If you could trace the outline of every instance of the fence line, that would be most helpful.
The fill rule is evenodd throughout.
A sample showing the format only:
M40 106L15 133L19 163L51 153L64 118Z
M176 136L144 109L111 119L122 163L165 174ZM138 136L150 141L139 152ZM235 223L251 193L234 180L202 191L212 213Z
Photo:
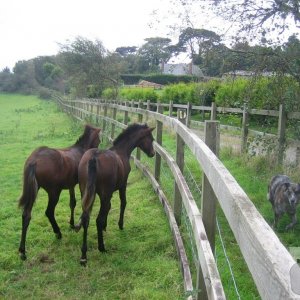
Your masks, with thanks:
M202 140L183 124L175 118L171 118L160 113L135 107L134 105L128 106L97 101L88 101L76 100L69 102L60 102L61 106L70 113L90 115L89 111L83 111L83 106L88 103L124 112L142 115L147 118L154 118L159 126L157 127L160 131L165 126L174 130L189 148L200 165L214 194L221 207L243 255L262 299L300 299L300 296L295 294L291 288L290 270L296 263L285 247L281 243L273 231L259 213L248 197L233 177L215 155ZM200 264L198 271L197 288L205 288L205 294L198 294L198 299L225 299L224 293L214 259L202 221L201 214L192 196L180 170L173 158L169 156L159 144L155 143L156 150L169 166L180 191L181 197L194 232L194 237L197 247L197 253ZM209 196L201 202L210 201ZM156 134L160 139L160 133ZM80 106L78 111L76 105Z

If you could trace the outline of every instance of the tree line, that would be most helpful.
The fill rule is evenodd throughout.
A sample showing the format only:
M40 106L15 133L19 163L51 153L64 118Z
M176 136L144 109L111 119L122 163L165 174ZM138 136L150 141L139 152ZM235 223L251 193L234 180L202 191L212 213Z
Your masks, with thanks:
M167 62L183 53L189 56L192 63L199 66L206 77L220 77L227 72L239 70L250 71L256 74L264 72L271 72L275 74L291 76L300 84L300 41L295 34L291 35L286 43L274 46L263 44L251 45L245 40L238 40L230 46L224 45L223 37L212 31L202 28L187 27L182 29L176 43L169 38L161 37L146 38L143 46L124 46L116 48L113 52L107 50L100 40L92 41L79 36L73 40L60 45L60 50L58 54L51 56L43 56L24 61L18 61L12 70L6 68L0 72L0 91L9 92L38 93L43 97L49 96L52 90L64 93L71 93L76 96L86 96L95 97L100 96L103 90L108 87L113 88L117 94L121 81L121 75L144 74L156 74L161 73L160 66L161 62Z

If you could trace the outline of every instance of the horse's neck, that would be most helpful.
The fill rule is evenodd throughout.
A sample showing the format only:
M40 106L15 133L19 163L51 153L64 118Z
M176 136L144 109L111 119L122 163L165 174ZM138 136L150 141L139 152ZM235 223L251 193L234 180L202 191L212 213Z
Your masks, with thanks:
M129 159L131 154L133 151L137 146L135 145L130 145L127 141L125 144L125 142L123 143L118 143L118 145L115 145L110 148L111 150L116 152L119 156L124 156L128 158Z

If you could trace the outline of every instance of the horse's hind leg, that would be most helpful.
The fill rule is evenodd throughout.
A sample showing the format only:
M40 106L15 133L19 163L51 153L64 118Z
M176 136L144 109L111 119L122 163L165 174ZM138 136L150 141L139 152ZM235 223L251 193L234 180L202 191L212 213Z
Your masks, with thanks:
M90 216L88 211L85 211L82 213L81 220L83 228L83 241L81 249L82 255L81 254L80 264L84 266L86 265L87 261L87 254L86 256L87 250L87 235L89 223Z
M107 219L109 211L111 207L111 201L110 203L111 197L107 197L109 198L101 199L101 207L98 215L96 220L98 237L98 250L101 252L106 252L104 244L103 235L103 230L105 230L107 223Z
M25 207L22 216L22 231L20 244L19 249L20 257L22 260L26 260L27 257L26 256L25 246L27 230L31 219L31 214L32 206L28 207Z
M124 214L126 206L127 201L126 200L126 187L119 189L120 203L120 216L118 224L120 229L122 230L123 229L124 221Z
M70 205L71 213L70 220L69 224L70 222L70 226L73 230L75 228L74 225L74 212L76 205L76 201L74 188L70 188L69 190L70 198Z
M58 202L61 190L57 191L48 191L48 205L46 210L45 213L49 220L52 226L53 230L56 235L57 239L61 239L62 235L59 227L56 221L55 216L55 208Z

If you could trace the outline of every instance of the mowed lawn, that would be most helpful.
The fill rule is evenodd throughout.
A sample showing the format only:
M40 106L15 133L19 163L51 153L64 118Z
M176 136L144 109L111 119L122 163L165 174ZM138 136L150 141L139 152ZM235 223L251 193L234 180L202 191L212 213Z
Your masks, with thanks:
M54 102L41 100L33 96L0 94L0 256L0 299L174 299L184 299L182 279L176 253L168 223L158 200L149 183L134 166L132 170L128 183L124 230L118 230L119 202L118 193L113 194L112 207L109 215L107 230L104 234L104 239L108 252L104 254L98 251L95 221L99 206L99 201L95 202L90 224L88 239L88 265L84 268L79 263L82 232L76 233L69 228L70 209L68 191L63 191L56 209L56 217L64 238L60 240L56 239L49 222L44 213L47 205L47 194L40 189L32 214L32 219L28 230L26 247L28 259L24 262L19 259L18 250L21 232L21 211L17 206L22 187L23 166L26 159L34 149L42 145L61 148L72 145L82 133L83 124L77 123L60 111ZM77 188L77 203L75 221L79 219L81 208L79 193Z

